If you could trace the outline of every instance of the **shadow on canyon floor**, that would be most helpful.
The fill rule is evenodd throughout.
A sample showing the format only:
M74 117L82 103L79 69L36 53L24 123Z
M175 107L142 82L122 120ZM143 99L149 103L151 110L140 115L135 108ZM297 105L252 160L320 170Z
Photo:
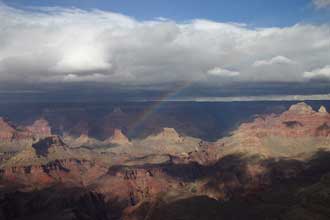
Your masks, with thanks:
M142 219L166 220L164 219L181 220L223 219L230 220L264 220L268 219L299 220L303 219L310 220L320 219L321 220L330 219L330 152L318 151L309 161L304 161L288 159L276 160L260 160L260 158L252 158L244 159L239 155L231 155L220 160L215 164L210 167L200 167L195 164L180 166L178 170L182 169L189 172L193 169L195 169L210 180L206 187L215 188L222 184L231 183L234 179L239 184L227 184L226 193L230 195L223 200L218 200L205 196L196 196L177 200L173 202L167 202L161 199L153 204L146 202L141 208L136 210L138 216L148 216ZM257 182L248 175L248 166L256 161L266 167L267 171L262 178L256 181L267 181L265 182ZM259 186L252 189L246 185L256 184ZM170 174L176 176L178 173L170 171ZM143 209L145 214L140 214ZM197 180L193 178L189 181Z
M195 163L187 164L166 164L141 166L145 169L161 169L172 178L188 183L192 183L202 179L206 180L205 191L215 191L220 190L225 191L226 197L220 201L202 194L172 201L166 201L160 195L158 200L143 201L132 210L124 219L180 220L209 219L243 220L250 219L256 220L277 219L288 219L292 220L311 219L330 219L330 152L319 151L308 161L285 159L278 160L272 159L263 159L259 157L244 157L240 155L231 155L223 158L213 165L203 166ZM85 188L64 188L60 186L52 186L54 187L30 192L5 192L0 190L0 219L8 220L17 219L82 219L111 220L123 218L124 205L116 200L108 201L102 193L92 192ZM262 172L252 175L256 168L263 167Z

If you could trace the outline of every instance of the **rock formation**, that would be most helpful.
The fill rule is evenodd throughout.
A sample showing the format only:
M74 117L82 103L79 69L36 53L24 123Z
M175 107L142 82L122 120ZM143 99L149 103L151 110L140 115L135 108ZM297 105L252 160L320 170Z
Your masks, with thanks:
M318 111L319 113L326 114L328 113L325 107L323 105L321 106L320 107Z
M28 129L36 138L41 139L39 138L44 138L51 135L51 129L49 125L48 121L42 118L35 121L32 125L27 127L27 131Z
M300 102L300 103L293 105L289 108L288 112L292 113L301 114L311 114L315 112L312 108L312 107L303 102Z
M11 123L7 120L0 118L0 139L2 143L3 146L13 146L15 149L15 145L26 145L30 144L36 140L42 138L44 138L51 135L51 128L50 128L48 123L45 119L41 119L37 120L30 126L25 127L21 126L16 126Z
M96 139L89 136L87 135L89 134L82 133L78 138L73 136L67 135L64 136L64 141L72 148L84 147L87 148L93 148L104 145L103 144L102 141Z
M1 142L5 142L10 141L12 140L15 134L16 130L14 126L10 124L10 122L5 119L1 117L0 118L0 138Z
M122 111L121 108L117 107L118 108L114 108L112 112L108 114L104 117L100 126L101 126L102 133L103 138L107 138L113 136L116 129L122 129L127 125L129 124L130 119L129 115Z
M159 133L155 135L150 136L146 139L155 140L161 140L168 141L176 143L180 143L184 141L184 137L178 134L176 130L173 128L163 128L163 130Z
M330 145L330 114L324 112L321 114L315 111L308 105L304 103L299 103L292 106L286 111L278 115L273 114L264 116L258 116L251 122L241 124L237 130L233 131L232 136L223 138L217 141L216 144L210 144L202 151L196 153L192 153L189 157L200 158L212 158L216 160L222 156L234 153L245 153L262 155L268 157L277 157L286 156L290 157L304 154L307 155L318 150L323 148L328 149Z
M27 147L16 155L14 156L4 163L5 166L28 165L39 164L43 164L52 160L69 158L74 156L66 144L62 141L60 137L56 136L51 136L40 140L32 145Z
M30 131L24 127L19 127L12 124L12 123L5 119L0 117L0 152L10 152L20 150L29 145L35 140L35 136L33 135L31 131Z
M142 139L129 140L121 130L116 128L110 138L104 141L93 139L86 134L76 137L71 136L63 141L60 136L51 135L48 123L44 120L38 120L31 127L19 128L0 118L0 139L9 141L35 137L34 142L14 152L0 154L0 219L19 219L28 214L32 219L45 218L45 213L62 213L54 219L64 217L76 219L158 219L192 219L200 217L207 219L227 219L234 215L236 219L301 219L297 213L301 212L313 216L328 216L328 201L330 158L328 150L330 145L330 116L324 107L317 112L305 103L299 103L278 115L273 114L256 117L253 121L241 124L230 136L222 138L215 142L208 142L195 138L180 135L174 128L164 128L161 132ZM2 194L2 188L5 192L26 191L27 195L6 193ZM264 209L268 210L271 216L259 211ZM112 114L123 115L119 109ZM189 213L184 207L189 207L194 214ZM50 206L48 201L56 201L56 204ZM8 213L8 208L14 211ZM28 197L29 205L25 202Z
M42 187L54 184L59 181L65 183L76 185L80 185L90 181L103 174L107 171L95 161L93 161L88 160L91 154L86 156L86 157L79 152L71 149L64 143L60 137L56 136L51 136L40 140L31 146L26 148L17 154L6 160L0 165L0 176L8 180L25 185L27 187L35 186Z
M112 144L123 145L130 145L131 143L127 137L125 136L121 130L116 128L115 130L114 128L114 132L112 136L113 137L111 137L107 140L105 141Z

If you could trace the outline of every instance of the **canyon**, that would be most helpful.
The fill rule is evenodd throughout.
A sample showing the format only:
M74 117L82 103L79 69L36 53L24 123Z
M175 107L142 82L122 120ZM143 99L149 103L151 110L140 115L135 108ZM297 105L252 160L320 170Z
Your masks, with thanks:
M296 103L280 113L274 113L255 115L253 119L242 123L228 135L213 141L187 135L172 128L164 126L152 133L135 138L130 138L128 126L122 126L131 117L117 107L105 119L98 129L103 135L94 136L89 123L81 121L70 129L60 132L45 118L41 117L27 124L16 124L4 118L0 118L0 219L16 219L66 219L121 219L125 220L160 219L328 219L330 183L329 179L330 163L330 115L324 105L315 110L306 103ZM68 126L56 124L57 128Z

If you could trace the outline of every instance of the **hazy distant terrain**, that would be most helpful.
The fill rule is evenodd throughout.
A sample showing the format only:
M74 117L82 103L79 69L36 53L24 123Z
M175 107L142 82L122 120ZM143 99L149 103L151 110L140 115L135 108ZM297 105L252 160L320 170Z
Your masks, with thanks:
M104 139L111 135L111 128L120 128L131 138L145 137L150 134L155 133L164 127L170 127L185 135L201 138L205 140L215 140L227 135L236 128L243 122L251 121L255 116L270 113L279 113L284 111L292 104L296 103L296 101L261 101L257 102L124 102L102 103L38 103L34 102L30 103L0 103L0 115L8 118L13 122L27 124L38 118L43 117L48 120L55 134L61 134L64 132L70 132L79 136L82 129L90 129L89 135L99 138ZM330 107L328 101L308 101L308 103L316 109L321 105ZM110 133L100 129L107 124Z

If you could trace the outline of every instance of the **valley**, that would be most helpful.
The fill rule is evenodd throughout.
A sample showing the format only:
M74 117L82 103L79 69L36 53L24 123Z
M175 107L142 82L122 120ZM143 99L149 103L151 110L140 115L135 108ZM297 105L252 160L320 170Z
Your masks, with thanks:
M280 113L257 115L241 124L228 135L213 141L187 135L173 128L163 127L145 137L133 138L129 137L120 123L105 123L98 129L110 131L108 137L101 139L90 135L88 123L83 121L79 122L80 133L76 130L69 130L59 133L51 126L55 122L50 122L43 116L28 124L17 124L5 118L0 118L0 219L44 219L47 213L54 213L50 219L121 219L125 220L160 219L246 219L246 215L251 219L301 219L301 215L308 219L325 219L329 218L327 193L330 188L329 176L330 162L330 115L322 104L314 109L306 103L295 103ZM117 108L111 113L126 121L125 113ZM258 212L264 208L267 212Z

